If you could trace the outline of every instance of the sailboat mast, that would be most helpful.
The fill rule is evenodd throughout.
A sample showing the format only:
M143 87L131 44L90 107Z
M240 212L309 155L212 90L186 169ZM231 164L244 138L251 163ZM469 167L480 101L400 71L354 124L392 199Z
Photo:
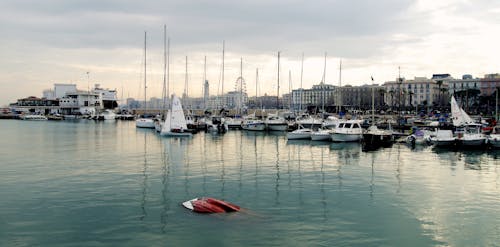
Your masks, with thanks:
M145 30L144 35L144 96L145 110L145 114L147 110L147 105L146 98L147 100L146 94L147 88L146 81L147 83L147 78L146 73L147 75L146 68L147 59L146 50L146 43L147 35Z
M258 68L256 68L256 93L255 104L257 104L258 96ZM261 102L261 111L262 109L262 100Z
M240 89L239 106L239 107L238 111L241 116L241 111L243 100L243 83L242 70L243 66L242 61L242 57L240 57L240 86L239 84Z
M187 106L188 104L187 105L188 97L188 56L186 56L185 59L185 81L184 98L184 102Z
M324 114L325 108L325 88L326 72L326 65L327 57L327 53L325 52L324 64L324 68L322 81L321 85L322 89L322 111Z
M337 112L340 114L342 102L342 94L341 90L342 86L342 60L340 60L339 67L339 84L338 97L338 108Z
M278 50L278 66L277 83L277 110L279 110L279 91L280 83L279 85L280 79L280 53Z
M374 80L372 76L371 80L372 78L372 124L373 126L375 122L374 119L374 108L375 110L374 103Z
M204 101L203 100L204 109L206 109L206 105L207 97L204 96L209 94L209 92L205 92L206 88L205 85L207 81L206 78L206 55L204 58L204 73L203 82L202 86L203 85L202 89Z
M301 66L300 84L300 96L299 109L301 113L302 110L303 93L302 81L303 83L303 73L304 57L304 53L302 53Z
M291 93L292 89L291 91L292 86L291 75L291 70L289 70L289 100L288 98L289 104L289 110L291 110L292 101L291 100Z
M162 98L163 102L162 106L162 110L165 110L166 104L166 25L164 25L164 59L163 76L163 83Z
M167 92L166 91L167 105L167 109L170 104L170 100L169 85L169 78L170 72L169 74L170 54L170 38L168 38L167 41L167 73L166 78L167 84L166 88Z
M222 83L221 87L221 91L222 99L224 99L224 73L225 67L224 69L225 63L224 61L225 57L225 41L223 41L222 59L222 68L221 85ZM225 104L222 104L222 108L224 105Z

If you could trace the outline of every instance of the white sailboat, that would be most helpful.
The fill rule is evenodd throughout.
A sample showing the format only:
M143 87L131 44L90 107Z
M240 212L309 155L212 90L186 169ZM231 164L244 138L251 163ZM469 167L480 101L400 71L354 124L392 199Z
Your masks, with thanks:
M464 146L469 146L476 147L481 146L485 144L487 139L485 135L481 133L481 125L474 122L470 116L460 107L452 95L451 102L452 120L453 124L456 128L456 132L458 143Z
M179 98L175 95L173 95L171 103L171 109L167 110L166 118L162 126L160 134L163 136L187 137L191 137L193 133L187 132L188 130L185 116L183 111L181 102Z

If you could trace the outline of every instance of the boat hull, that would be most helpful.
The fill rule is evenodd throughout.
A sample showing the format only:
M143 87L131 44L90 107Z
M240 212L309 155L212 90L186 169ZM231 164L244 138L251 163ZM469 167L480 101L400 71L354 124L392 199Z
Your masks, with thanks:
M282 123L284 124L267 124L267 129L271 131L284 131L288 130L288 124L286 123Z
M311 140L316 141L330 141L331 139L330 134L328 133L312 133L311 136Z
M361 140L362 138L362 134L354 134L336 133L332 133L330 136L332 141L335 142L357 142Z
M291 132L287 133L287 139L290 140L298 140L309 139L311 138L311 134L309 133L296 133Z
M264 123L252 123L250 124L242 124L241 126L243 130L258 131L264 131L266 126L265 125Z
M154 120L152 119L147 119L141 118L136 120L136 127L139 128L149 128L154 129L155 127Z

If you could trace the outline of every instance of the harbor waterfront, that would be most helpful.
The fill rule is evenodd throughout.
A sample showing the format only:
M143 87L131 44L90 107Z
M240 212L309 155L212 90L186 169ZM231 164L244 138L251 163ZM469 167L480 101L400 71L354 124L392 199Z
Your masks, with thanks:
M197 246L201 245L248 246L492 246L500 244L500 189L499 150L455 150L399 144L369 152L362 151L361 144L286 140L286 132L256 132L232 130L222 135L201 132L190 138L165 138L149 129L137 129L133 121L92 121L83 119L71 121L38 121L0 120L1 145L0 182L0 246ZM183 208L181 202L200 196L209 196L235 203L243 208L242 212L219 215L199 215Z

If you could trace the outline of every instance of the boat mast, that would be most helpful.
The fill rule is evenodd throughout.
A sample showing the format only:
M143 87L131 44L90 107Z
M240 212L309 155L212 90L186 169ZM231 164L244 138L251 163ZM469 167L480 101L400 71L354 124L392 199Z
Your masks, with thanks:
M147 100L146 94L147 88L146 81L147 83L147 78L146 73L147 75L146 68L146 58L147 60L146 51L146 41L147 35L145 30L144 35L144 95L145 111L145 115L147 111L147 105L146 98Z
M292 89L291 91L292 85L291 74L291 70L289 70L289 100L288 98L289 104L289 110L291 110L292 106L291 108L292 103L291 99L291 95Z
M342 85L342 61L340 58L339 69L339 83L338 100L339 100L338 105L339 103L338 110L339 115L342 108L342 89L341 91Z
M301 66L300 84L300 96L299 109L301 113L302 110L303 93L302 81L303 83L303 73L304 57L304 53L302 53Z
M327 54L325 51L324 67L323 76L321 84L322 92L322 111L324 115L325 108L324 110L325 104L325 87L326 71L326 66Z
M259 74L258 72L258 68L256 68L256 97L255 104L257 104L258 96L258 82L259 84L258 78ZM261 113L262 111L262 101L260 101L261 105L260 103L261 107ZM262 113L261 114L262 116Z
M225 54L225 41L223 41L223 45L222 58L222 68L221 85L222 83L221 89L221 93L223 101L225 101L224 98L224 68L225 62L224 64ZM222 104L222 107L224 107L224 104Z
M242 61L242 57L240 57L240 88L239 107L238 111L240 115L242 114L242 110L243 98L243 83L242 70L243 66Z
M164 59L163 76L163 83L162 98L163 100L162 111L165 111L166 105L166 62L167 64L166 58L167 60L166 53L166 25L164 25Z
M206 88L205 87L206 81L207 83L206 78L206 55L204 58L204 73L203 82L202 86L203 85L202 89L204 101L203 100L204 109L206 109L206 105L207 97L205 97L206 94L207 96L209 92L205 92Z
M166 91L167 104L167 108L169 107L170 103L169 83L169 79L170 71L169 73L170 55L170 38L168 38L167 41L167 73L166 78L167 84L166 88L167 92Z
M189 105L187 104L188 98L188 56L186 56L185 59L185 86L183 98L184 98L184 104Z
M277 110L279 110L279 90L280 74L280 53L278 50L278 66L277 83Z
M375 122L374 119L374 108L375 110L374 103L374 81L373 77L371 77L372 83L372 124L373 126Z

